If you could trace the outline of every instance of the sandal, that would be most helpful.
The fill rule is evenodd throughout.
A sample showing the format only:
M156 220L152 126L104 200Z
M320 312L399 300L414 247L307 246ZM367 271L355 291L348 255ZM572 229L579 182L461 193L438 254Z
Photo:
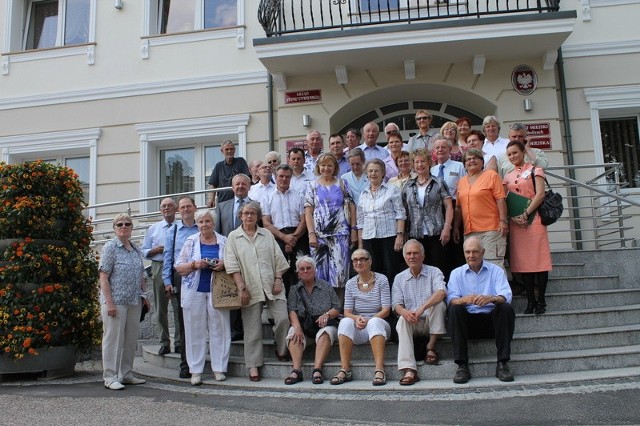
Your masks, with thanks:
M438 365L439 361L439 356L437 352L433 349L431 348L427 348L427 353L425 359L425 363L428 365Z
M417 374L417 371L412 369L406 369L404 375L404 376L399 382L399 384L404 386L408 386L412 385L417 382L421 380L420 379ZM413 373L410 377L409 373Z
M382 370L375 370L374 374L373 383L372 381L373 386L379 386L386 385L387 382L386 377L386 373ZM381 377L377 374L381 374L382 376Z
M301 370L297 369L293 369L291 372L290 376L286 378L284 382L286 386L287 385L292 385L303 381L303 374ZM292 375L295 374L295 376Z
M352 379L352 371L350 370L346 370L342 369L340 370L339 370L338 374L333 377L330 382L333 385L340 385L346 382L350 382Z
M322 374L322 370L317 368L313 370L312 383L315 384L323 384L324 382L324 380ZM317 375L316 377L316 373L319 373L318 377Z

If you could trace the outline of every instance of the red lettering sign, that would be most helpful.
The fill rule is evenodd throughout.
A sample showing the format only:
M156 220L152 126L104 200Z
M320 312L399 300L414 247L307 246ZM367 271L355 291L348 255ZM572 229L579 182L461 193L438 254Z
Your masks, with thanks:
M322 101L321 93L321 89L312 89L314 90L294 91L285 92L284 97L285 104L289 104L309 102L317 102Z
M528 133L529 146L540 149L547 150L551 149L550 127L550 123L532 123L526 124Z
M299 140L286 140L285 143L286 152L295 147L300 148L304 150L306 150L306 139L301 139Z

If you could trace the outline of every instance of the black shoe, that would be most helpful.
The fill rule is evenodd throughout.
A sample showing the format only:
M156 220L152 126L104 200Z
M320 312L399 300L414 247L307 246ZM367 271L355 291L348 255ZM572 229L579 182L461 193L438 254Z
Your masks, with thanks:
M174 351L175 353L180 354L182 353L182 347L180 346L175 346Z
M192 374L187 370L181 370L179 374L179 378L188 379L192 377Z
M236 333L238 334L232 334L231 341L238 341L243 340L244 337L243 334L242 334Z
M523 313L526 314L533 314L536 306L535 300L534 302L530 302L528 303L526 308Z
M453 382L457 384L462 384L466 383L470 380L471 376L469 368L467 364L460 364L453 379Z
M514 377L509 368L506 362L498 362L496 369L496 376L500 381L505 382L510 382L514 381Z
M160 356L163 356L170 353L171 352L169 347L167 346L161 346L158 352L159 357Z
M546 311L546 305L547 304L538 302L535 307L535 314L538 315L544 314Z

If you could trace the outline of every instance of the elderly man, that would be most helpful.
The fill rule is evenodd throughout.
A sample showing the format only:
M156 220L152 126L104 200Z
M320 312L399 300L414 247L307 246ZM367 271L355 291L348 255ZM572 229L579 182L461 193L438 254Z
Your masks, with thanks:
M260 180L259 173L259 168L261 164L262 166L263 161L261 160L254 160L249 163L249 167L251 180L251 185L253 185L257 184Z
M380 131L377 123L373 122L368 122L364 127L364 132L363 130L365 140L363 144L358 147L364 152L365 158L367 161L371 159L376 158L383 160L390 154L386 149L381 147L377 145L377 141Z
M533 164L533 166L544 169L550 165L543 151L537 148L531 147L527 139L528 133L526 125L522 123L514 123L509 126L509 134L508 132L509 141L519 141L523 143L525 147L525 162ZM498 158L498 169L501 177L503 177L514 169L514 165L509 160L506 153Z
M304 195L298 191L290 189L290 184L292 173L291 167L287 165L280 165L276 170L276 190L267 196L262 205L264 227L273 234L282 252L290 265L290 269L284 273L283 278L287 296L291 286L297 281L295 264L298 253L309 254L308 235L306 231L306 224L304 216Z
M251 174L249 168L244 158L240 157L235 157L235 153L236 149L234 143L229 140L225 140L221 146L221 151L224 156L224 160L217 163L214 168L210 177L208 183L212 189L227 187L231 186L231 181L234 176L241 173L247 175ZM216 202L222 202L228 200L234 196L231 190L224 190L211 194L208 204L209 207L214 207Z
M437 341L441 335L445 334L445 319L446 307L443 301L447 294L443 273L438 268L423 264L425 257L424 247L416 240L412 239L406 242L403 248L404 259L409 268L395 277L392 289L392 308L398 316L398 321L396 327L398 334L398 369L403 372L403 377L400 381L400 385L411 385L420 380L417 374L417 366L414 351L413 335L429 335L426 362L431 365L438 364L438 357L435 350Z
M172 198L166 198L161 201L160 209L163 219L149 227L145 235L141 248L142 253L145 258L151 260L154 300L154 304L157 314L157 319L160 330L160 348L157 355L163 356L170 353L170 339L168 323L168 304L170 299L174 315L174 347L177 353L183 347L182 336L180 332L180 326L178 314L179 306L178 298L168 298L165 292L165 288L162 276L163 263L164 259L163 253L164 249L166 232L172 225L176 217L177 207L175 200Z
M495 116L488 116L483 119L483 130L486 137L483 144L482 151L486 154L492 155L498 158L506 153L506 147L509 142L509 140L499 136L500 128L500 123Z
M162 276L165 287L165 292L169 298L175 297L179 299L180 295L181 283L182 277L174 270L174 263L178 258L185 241L188 237L197 233L198 229L194 216L197 208L193 199L188 196L182 196L178 202L178 209L182 220L171 226L167 231L165 238L165 244L163 252L163 263ZM186 351L183 346L180 351L181 358L179 378L190 378L191 376L186 358ZM181 336L185 336L184 331L184 324L182 306L178 310L179 323Z
M415 117L418 128L418 133L410 138L407 145L408 152L413 152L417 149L424 148L431 150L432 148L432 138L438 134L438 129L430 129L433 117L427 110L418 110Z
M290 185L292 189L296 190L304 196L306 193L308 182L315 180L313 171L308 171L304 169L305 153L301 148L294 147L289 150L287 159L288 161L288 165L291 167L293 172Z
M338 163L339 167L339 176L350 171L351 169L350 165L345 156L344 148L345 144L343 137L339 134L332 134L329 139L329 148L331 153L336 159Z
M307 150L305 156L304 169L309 172L313 173L316 165L317 160L323 149L323 139L321 133L317 130L311 130L307 135L306 140Z
M515 323L515 313L511 305L512 293L504 271L499 266L483 260L485 250L480 239L475 237L470 237L464 243L464 253L467 264L452 271L447 290L447 302L449 306L449 330L453 343L454 361L459 366L453 379L454 383L466 383L471 377L468 362L468 339L495 338L497 350L497 359L496 376L500 381L509 382L515 380L506 363L510 360L511 346Z
M258 202L262 204L265 198L274 191L276 187L272 179L272 167L266 162L261 164L259 168L259 174L260 180L258 183L251 186L248 195L250 199Z

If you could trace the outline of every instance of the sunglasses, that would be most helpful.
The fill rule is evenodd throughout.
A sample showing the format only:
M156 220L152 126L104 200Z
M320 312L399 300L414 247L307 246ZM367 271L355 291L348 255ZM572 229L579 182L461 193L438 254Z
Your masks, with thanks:
M125 227L131 227L132 225L132 223L128 222L122 223L122 222L120 223L116 223L116 227L120 228L124 226Z
M364 262L368 261L370 259L366 257L362 257L364 258L353 258L352 261L353 263Z

